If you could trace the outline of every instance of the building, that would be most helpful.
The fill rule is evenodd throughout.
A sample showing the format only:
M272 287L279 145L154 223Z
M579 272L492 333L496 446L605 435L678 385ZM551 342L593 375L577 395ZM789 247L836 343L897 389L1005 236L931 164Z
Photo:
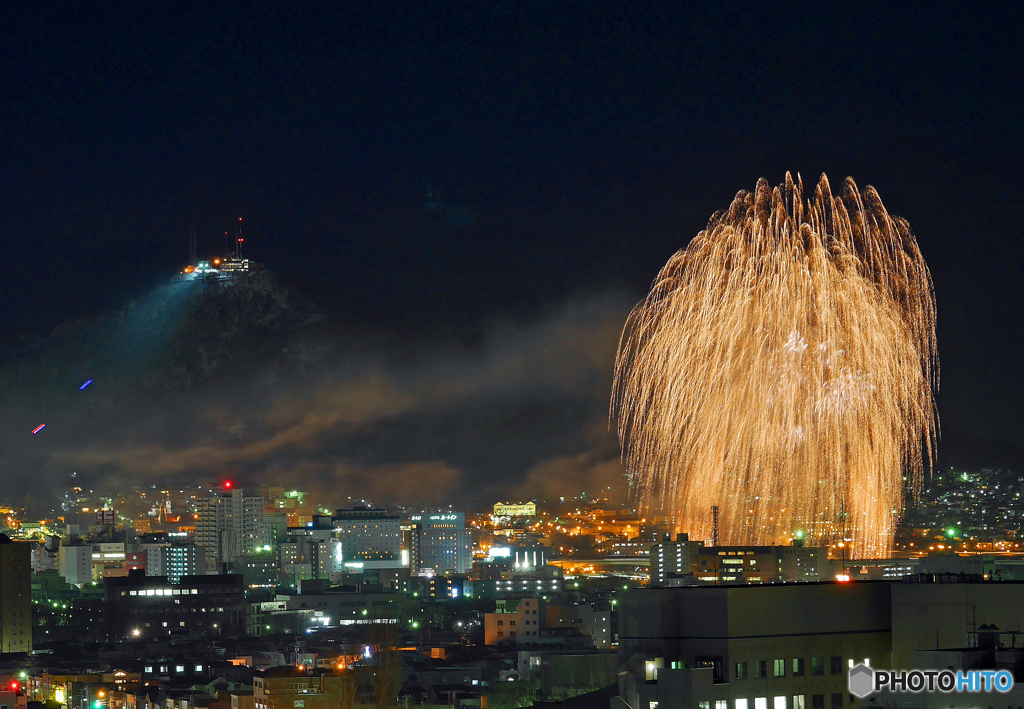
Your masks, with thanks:
M292 666L280 666L257 671L253 678L254 709L328 709L339 706L339 695L346 693L342 683L350 680L340 672L323 668L313 668L302 670Z
M0 532L0 653L32 653L32 617L31 544L15 542Z
M288 552L304 560L298 563L309 563L311 578L330 578L332 574L338 574L344 572L344 545L338 538L341 533L332 526L332 518L327 516L314 516L312 520L302 527L288 528L285 543L297 545Z
M691 585L699 582L721 584L809 582L831 580L835 577L825 549L799 546L759 546L707 547L700 542L690 541L687 534L679 534L675 542L667 539L650 547L651 586Z
M620 597L619 660L625 671L620 674L619 697L612 707L676 706L727 709L842 709L851 706L846 670L859 662L882 668L889 667L892 642L892 614L889 582L865 582L633 589Z
M290 594L277 594L274 601L267 601L253 605L253 612L250 617L250 627L254 629L260 628L274 632L297 633L308 629L380 624L400 624L415 616L413 609L419 606L420 601L399 593L345 592L326 591L323 579L300 583L299 593Z
M493 515L496 517L536 517L536 504L532 502L518 504L498 502L493 506Z
M702 543L689 540L688 534L680 533L674 541L667 538L662 542L654 545L649 549L650 559L650 583L651 587L665 586L670 578L693 579L694 560Z
M278 560L270 551L257 554L245 555L238 558L229 568L233 573L242 574L246 588L272 588L278 585L279 581Z
M267 532L263 520L264 501L261 496L246 496L241 489L221 491L210 497L198 499L196 503L197 512L195 543L205 550L207 572L215 572L238 557L255 551L258 541L262 541Z
M453 572L459 574L468 573L472 568L472 540L471 531L466 529L464 513L447 513L447 514L413 515L410 521L420 524L420 569L433 569L437 573Z
M230 630L246 627L248 610L244 603L244 585L242 575L215 575L183 576L178 584L171 584L167 577L147 576L140 572L133 572L125 577L109 578L105 580L105 613L109 638L113 641L143 639L180 633L202 633L208 635L220 635Z
M366 507L355 507L350 509L338 509L332 519L332 524L342 548L342 557L344 562L370 561L393 561L397 567L402 565L402 544L401 521L398 516L388 515L385 510Z
M546 620L548 628L567 628L576 631L581 635L592 637L593 646L597 649L608 650L612 645L612 613L611 609L595 610L590 604L576 604L572 605L546 605Z
M171 584L177 584L183 576L191 576L203 574L206 570L205 551L202 547L189 543L175 542L173 543L151 544L142 544L145 557L145 568L146 574L152 576L166 576Z
M418 522L411 521L402 523L400 527L402 536L402 560L408 562L408 568L411 574L417 574L421 566L421 559L420 546L422 525Z
M498 601L496 605L496 613L484 613L485 645L525 644L537 641L542 630L547 628L547 619L546 604L540 597L532 596L523 598Z
M58 573L69 584L81 587L81 586L93 583L92 560L93 546L80 543L75 544L61 545L58 552Z
M893 667L912 668L916 651L977 647L982 626L994 627L996 645L1013 647L1023 628L1020 610L1024 605L1024 582L986 582L982 576L959 575L919 575L901 583L892 583Z

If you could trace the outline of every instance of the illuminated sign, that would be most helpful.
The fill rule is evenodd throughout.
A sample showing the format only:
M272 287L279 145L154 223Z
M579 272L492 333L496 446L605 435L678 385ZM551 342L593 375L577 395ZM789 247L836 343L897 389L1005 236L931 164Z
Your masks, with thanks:
M494 558L511 558L511 548L507 547L491 547L488 552L488 556Z

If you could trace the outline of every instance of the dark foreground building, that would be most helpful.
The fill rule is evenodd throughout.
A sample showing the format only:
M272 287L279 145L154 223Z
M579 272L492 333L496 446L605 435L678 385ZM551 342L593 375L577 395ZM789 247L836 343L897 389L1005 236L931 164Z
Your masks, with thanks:
M245 634L248 609L245 605L243 576L237 574L188 576L182 576L179 584L171 584L166 576L145 576L143 571L132 571L127 577L105 578L105 614L110 641L142 639L175 634L201 634L211 636Z
M619 641L620 691L612 706L640 709L683 707L690 709L843 709L850 706L846 672L855 663L867 662L873 667L889 667L892 646L890 584L881 582L636 589L624 595L621 608Z
M0 532L0 653L27 653L32 651L31 558L31 543L15 542Z

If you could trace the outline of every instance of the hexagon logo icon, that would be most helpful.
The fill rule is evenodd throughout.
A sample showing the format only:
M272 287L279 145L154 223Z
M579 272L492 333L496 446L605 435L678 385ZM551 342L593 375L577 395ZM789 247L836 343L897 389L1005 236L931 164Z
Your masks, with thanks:
M873 692L874 678L874 671L869 667L862 663L855 666L849 670L848 683L849 692L860 699Z

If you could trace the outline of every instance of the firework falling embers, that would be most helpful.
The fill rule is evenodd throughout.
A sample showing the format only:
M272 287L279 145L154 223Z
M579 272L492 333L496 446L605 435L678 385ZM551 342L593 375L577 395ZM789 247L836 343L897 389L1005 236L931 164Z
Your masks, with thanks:
M933 392L938 382L934 295L930 274L907 222L888 214L873 187L860 192L849 178L840 197L834 197L825 175L805 202L802 182L787 175L785 183L773 190L763 178L752 193L740 191L728 210L714 215L705 230L664 265L647 297L630 314L619 345L612 402L624 456L640 504L668 515L677 530L710 540L712 505L720 506L722 544L768 544L785 542L799 528L823 541L843 533L852 540L852 555L860 559L888 553L906 489L915 495L933 454L938 427Z

